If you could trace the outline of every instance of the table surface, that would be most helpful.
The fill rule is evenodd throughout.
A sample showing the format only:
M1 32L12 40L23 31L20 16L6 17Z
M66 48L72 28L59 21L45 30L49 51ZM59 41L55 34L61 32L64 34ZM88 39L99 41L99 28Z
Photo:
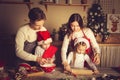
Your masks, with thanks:
M63 73L64 72L60 69L62 68L55 68L57 69L53 72L49 73L44 73L42 76L28 77L24 80L90 80L94 77L98 77L103 76L107 74L107 75L120 76L120 73L119 73L114 70L110 68L99 68L100 73L96 75L77 75L77 77L76 77L72 75Z

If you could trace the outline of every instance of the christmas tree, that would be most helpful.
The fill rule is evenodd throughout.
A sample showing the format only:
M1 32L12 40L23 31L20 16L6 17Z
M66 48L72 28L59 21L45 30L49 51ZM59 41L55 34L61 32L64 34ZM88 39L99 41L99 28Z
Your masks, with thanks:
M90 8L88 12L87 23L88 21L87 25L91 30L92 28L92 30L96 36L98 34L102 35L102 42L104 42L105 38L106 40L109 35L109 34L108 30L107 27L106 23L107 25L106 20L107 20L105 15L104 14L102 10L102 8L98 2L97 4L93 4L91 8Z

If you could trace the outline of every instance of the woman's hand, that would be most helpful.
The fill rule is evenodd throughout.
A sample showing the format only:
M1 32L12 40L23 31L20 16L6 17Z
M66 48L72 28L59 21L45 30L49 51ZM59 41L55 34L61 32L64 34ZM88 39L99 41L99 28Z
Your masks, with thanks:
M97 54L95 54L93 62L97 65L100 64L100 56L97 52Z

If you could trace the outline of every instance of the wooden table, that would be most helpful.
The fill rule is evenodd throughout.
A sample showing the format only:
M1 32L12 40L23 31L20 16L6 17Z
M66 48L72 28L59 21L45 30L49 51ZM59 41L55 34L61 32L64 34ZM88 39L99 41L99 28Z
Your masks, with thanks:
M49 73L44 73L42 76L28 77L24 80L90 80L94 77L98 77L103 76L107 74L108 75L120 76L120 74L112 69L110 68L99 68L100 73L96 75L77 75L77 77L76 77L72 75L63 73L64 72L60 69L62 68L55 68L57 69L53 72Z

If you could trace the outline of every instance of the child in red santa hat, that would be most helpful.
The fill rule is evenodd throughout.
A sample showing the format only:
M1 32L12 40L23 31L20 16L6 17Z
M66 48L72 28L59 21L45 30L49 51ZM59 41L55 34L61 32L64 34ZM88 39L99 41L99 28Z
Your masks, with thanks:
M46 63L53 63L55 59L55 54L57 50L57 48L55 46L51 45L52 41L52 39L50 35L49 31L45 30L47 31L38 31L37 33L37 37L38 45L35 50L35 55L36 55L45 59L47 60L45 60L46 62L42 64L42 65Z

